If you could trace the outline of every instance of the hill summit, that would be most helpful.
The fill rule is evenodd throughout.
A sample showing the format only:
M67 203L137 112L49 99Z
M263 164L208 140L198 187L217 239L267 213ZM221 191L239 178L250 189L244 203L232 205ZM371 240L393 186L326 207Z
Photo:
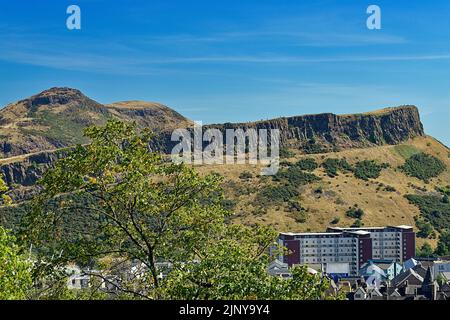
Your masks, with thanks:
M89 98L78 90L70 88L51 88L31 97L11 104L0 110L0 158L4 158L38 152L52 150L87 142L83 135L83 129L91 125L99 125L104 123L109 119L113 117L128 121L136 121L139 127L150 127L157 133L164 132L180 126L187 126L191 123L180 114L162 104L137 101L121 102L105 105L99 103Z

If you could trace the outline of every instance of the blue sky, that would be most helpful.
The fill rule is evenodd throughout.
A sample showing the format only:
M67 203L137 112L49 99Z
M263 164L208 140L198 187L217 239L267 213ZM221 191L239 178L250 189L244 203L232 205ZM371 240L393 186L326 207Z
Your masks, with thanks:
M1 1L0 9L0 107L53 86L66 86L78 88L93 99L103 103L124 100L144 100L164 103L190 118L204 123L246 121L319 112L352 113L405 104L414 104L419 106L427 132L450 146L450 132L447 128L450 118L450 2L446 0L436 1L379 1L345 0L333 1L229 0L225 1L117 0L55 0L25 1ZM82 15L82 30L70 31L66 28L66 8L72 4L80 5ZM366 25L366 8L371 4L380 5L382 12L382 30L367 30Z

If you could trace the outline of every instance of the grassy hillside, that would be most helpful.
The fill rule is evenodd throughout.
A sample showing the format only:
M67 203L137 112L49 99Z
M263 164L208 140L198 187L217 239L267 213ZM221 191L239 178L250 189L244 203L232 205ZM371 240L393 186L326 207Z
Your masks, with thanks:
M249 224L259 223L273 225L277 230L297 232L310 231L322 231L334 222L341 226L351 226L356 220L347 216L347 211L356 206L363 210L364 214L361 220L364 226L399 225L403 224L415 226L415 218L420 216L419 208L409 202L404 195L429 195L438 197L442 195L435 189L450 184L450 150L431 137L419 137L397 146L383 146L364 149L355 149L332 153L311 155L303 155L292 149L294 156L285 160L285 165L298 163L302 159L314 159L319 166L310 172L321 179L319 181L293 184L298 193L289 200L277 201L262 204L257 195L270 186L287 187L290 191L287 180L281 184L270 177L259 177L259 166L239 165L217 166L205 166L198 169L204 172L219 172L224 178L224 187L226 191L227 203L235 212L234 222ZM421 152L431 155L441 160L448 167L445 172L427 182L408 175L399 168L410 157ZM387 168L382 169L378 178L365 180L356 177L353 172L338 172L338 176L330 177L321 165L325 161L332 158L345 159L352 166L364 160L373 160L378 164L389 164ZM435 239L427 239L430 243L435 243ZM424 241L419 239L418 245Z
M163 105L156 103L137 101L120 102L109 105L103 105L87 97L77 90L68 88L52 88L36 95L9 105L0 110L0 158L8 158L43 151L47 151L89 142L83 136L84 128L93 125L103 125L108 119L115 118L131 122L135 121L140 128L150 128L157 134L171 132L174 128L191 126L190 121L173 110Z

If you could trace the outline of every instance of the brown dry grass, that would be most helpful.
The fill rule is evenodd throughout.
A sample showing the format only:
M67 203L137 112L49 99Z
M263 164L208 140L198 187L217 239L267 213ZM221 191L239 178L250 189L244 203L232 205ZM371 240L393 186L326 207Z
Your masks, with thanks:
M332 179L326 175L322 168L317 169L314 173L323 179L319 182L301 187L299 200L303 206L309 210L309 215L306 223L297 223L290 215L283 206L271 206L267 208L267 212L255 212L256 207L255 198L258 191L270 182L270 178L265 180L258 177L261 167L246 165L225 165L203 166L197 169L204 173L213 172L219 172L227 182L224 186L227 197L237 202L235 222L249 225L254 224L272 225L279 231L289 232L322 231L328 227L336 216L340 218L339 226L350 226L355 220L346 217L346 210L356 204L366 212L362 220L365 226L404 225L415 226L414 217L420 214L418 208L412 205L404 198L404 194L419 193L418 188L426 188L428 192L434 192L435 187L450 183L450 174L448 170L427 184L420 180L404 174L396 168L404 163L404 158L398 151L398 146L382 146L370 148L346 150L334 153L314 155L297 155L288 161L295 162L302 158L311 157L321 162L326 158L346 158L348 162L352 164L366 159L389 163L391 167L383 171L377 180L365 181L355 178L352 173L346 174L340 173L338 177ZM441 159L450 169L449 149L431 137L421 137L407 141L404 145L435 156ZM254 177L248 181L240 180L239 175L244 171L251 172ZM379 187L380 182L386 186L391 186L395 188L396 192L383 191L384 187ZM319 195L314 192L320 185L324 192ZM424 240L418 239L418 245L422 244ZM434 245L436 241L426 240Z

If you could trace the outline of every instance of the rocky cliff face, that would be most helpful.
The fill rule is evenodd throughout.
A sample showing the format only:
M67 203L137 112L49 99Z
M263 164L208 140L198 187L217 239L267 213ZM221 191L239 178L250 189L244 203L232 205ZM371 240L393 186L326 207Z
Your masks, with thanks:
M60 156L60 152L46 152L52 150L87 142L82 135L83 129L91 124L103 124L107 119L116 118L126 121L135 121L140 128L149 127L156 133L151 147L168 153L176 143L171 141L171 133L176 128L192 128L192 122L173 110L160 104L137 101L120 102L109 105L103 105L85 96L78 90L67 88L53 88L34 96L10 105L0 111L0 172L9 185L32 186L47 168ZM229 123L205 126L204 130L211 128L219 128L224 134L226 129L280 129L282 145L301 149L306 153L325 152L338 149L356 148L388 144L398 144L410 138L425 135L416 106L402 106L395 108L389 108L369 113L349 115L337 115L329 113L281 118L265 121L246 123ZM17 161L1 158L34 153Z
M280 130L282 144L301 148L312 141L326 148L353 148L389 144L397 144L410 138L425 135L417 107L413 106L402 106L400 107L384 109L370 113L349 115L336 115L330 113L290 117L258 122L234 124L230 123L206 126L210 128L219 128L223 133L227 129L276 129Z

